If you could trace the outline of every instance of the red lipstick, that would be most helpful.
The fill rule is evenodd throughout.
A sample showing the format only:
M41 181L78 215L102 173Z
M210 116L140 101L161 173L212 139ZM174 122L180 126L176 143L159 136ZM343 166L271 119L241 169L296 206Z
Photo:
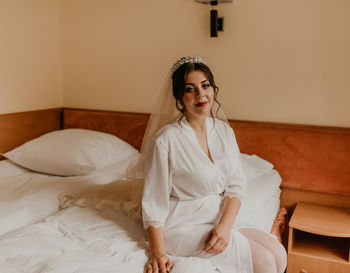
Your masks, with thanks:
M203 107L207 105L207 102L198 102L196 105L196 106L201 107Z

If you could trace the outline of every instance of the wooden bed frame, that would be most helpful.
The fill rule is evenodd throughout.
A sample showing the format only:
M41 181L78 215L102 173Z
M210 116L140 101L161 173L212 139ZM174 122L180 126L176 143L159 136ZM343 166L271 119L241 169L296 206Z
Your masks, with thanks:
M258 122L251 122L235 120L230 120L230 124L235 132L238 144L242 152L250 154L255 154L274 164L275 168L281 175L283 180L282 184L281 205L286 206L289 212L293 210L297 202L301 201L350 208L350 128L339 128ZM31 139L51 131L66 128L82 128L95 130L113 134L125 140L135 147L140 148L144 132L150 115L133 113L65 108L51 109L0 115L0 152L3 153L12 149Z

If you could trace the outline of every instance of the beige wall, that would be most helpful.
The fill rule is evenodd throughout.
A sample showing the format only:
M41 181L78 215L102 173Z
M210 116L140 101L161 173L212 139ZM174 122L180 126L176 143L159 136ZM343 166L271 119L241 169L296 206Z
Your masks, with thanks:
M150 112L155 95L161 87L168 68L174 60L183 55L194 54L201 55L207 59L213 70L218 84L221 88L221 102L228 117L238 119L339 126L350 126L350 15L350 0L297 0L293 1L281 0L236 0L232 3L219 6L219 15L224 15L225 31L216 38L209 38L209 7L189 0L118 1L106 0L63 0L63 40L64 106L143 112Z
M62 107L61 39L60 4L60 0L0 0L0 113L7 113L57 107Z
M0 0L0 113L13 112L61 106L125 111L150 112L154 98L163 84L169 66L180 56L192 54L201 55L207 59L214 73L221 92L221 102L228 117L238 119L350 127L350 50L350 0L311 0L307 1L267 0L236 0L232 3L219 6L219 14L225 17L225 31L216 38L209 38L209 7L190 0L119 1L115 0Z

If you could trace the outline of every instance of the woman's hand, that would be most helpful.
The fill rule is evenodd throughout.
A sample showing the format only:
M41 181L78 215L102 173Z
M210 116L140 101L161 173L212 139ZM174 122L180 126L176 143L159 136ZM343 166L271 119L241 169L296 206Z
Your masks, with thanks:
M164 253L165 254L158 254L152 255L145 266L145 268L144 273L156 273L160 272L161 273L166 273L170 272L170 271L173 266L173 264L169 257Z
M209 232L205 242L206 242L204 248L202 249L206 252L214 254L218 254L224 251L226 248L229 242L231 229L228 227L220 224L216 226Z

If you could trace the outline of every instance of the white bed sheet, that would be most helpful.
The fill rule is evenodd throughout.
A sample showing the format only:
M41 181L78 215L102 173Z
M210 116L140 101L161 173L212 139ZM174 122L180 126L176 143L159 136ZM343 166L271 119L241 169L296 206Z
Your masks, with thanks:
M7 160L0 161L0 235L4 234L10 231L36 222L58 211L58 195L62 192L69 194L73 194L88 186L99 184L106 184L112 182L125 176L126 170L130 161L136 158L136 156L132 156L121 162L106 167L89 175L79 176L64 177L41 174L25 169Z

